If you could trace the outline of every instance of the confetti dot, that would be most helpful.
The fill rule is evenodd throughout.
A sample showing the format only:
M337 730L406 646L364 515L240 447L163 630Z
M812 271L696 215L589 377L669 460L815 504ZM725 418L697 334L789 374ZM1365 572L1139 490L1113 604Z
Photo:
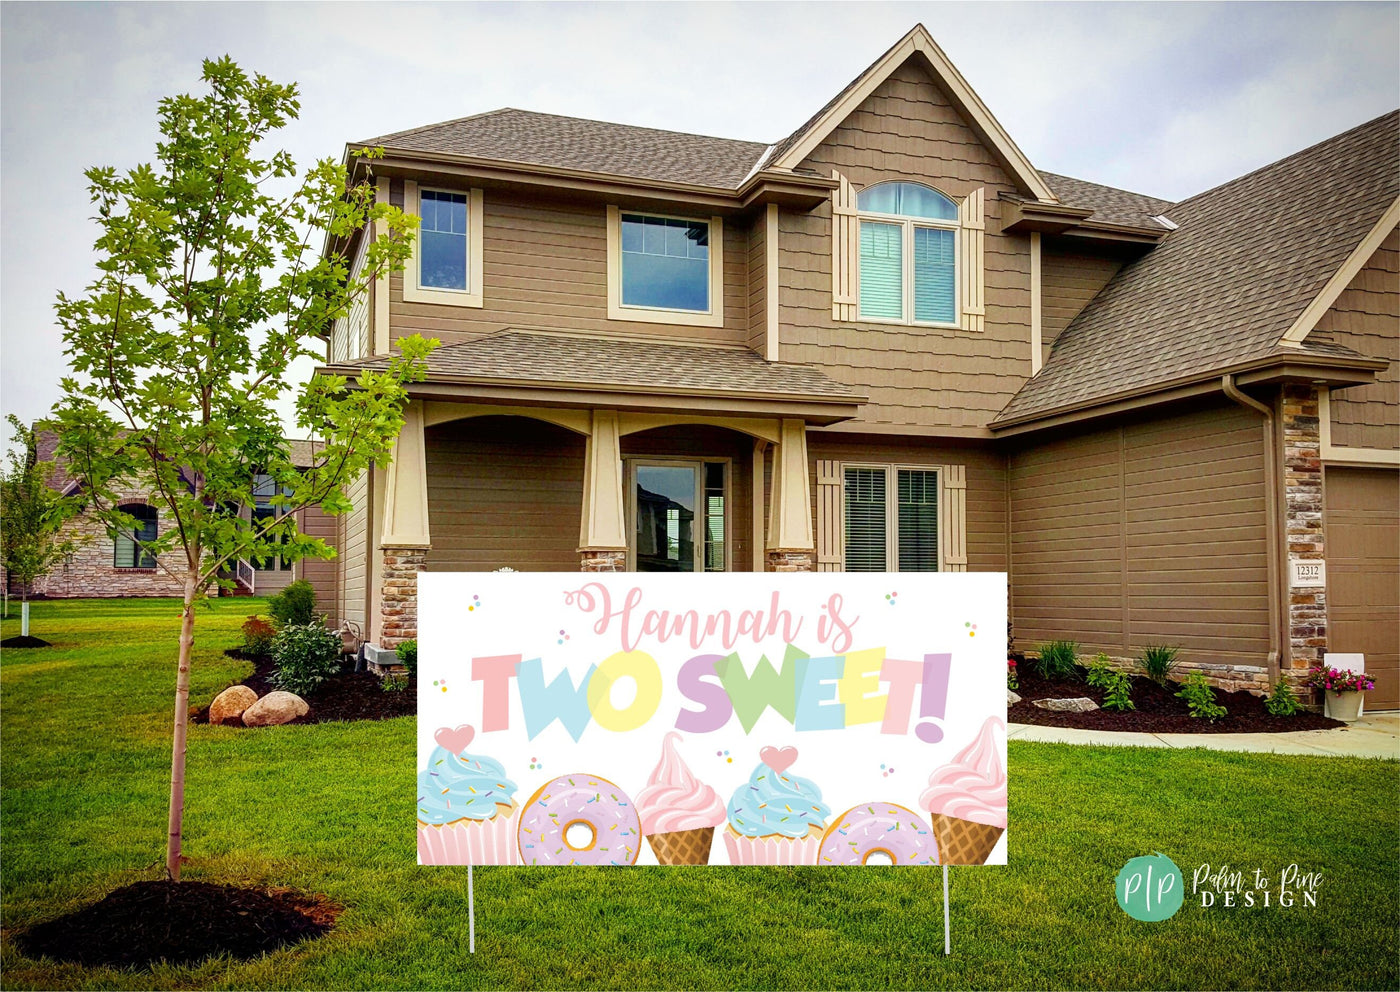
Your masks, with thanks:
M971 625L971 623L969 622L965 622L964 626L966 627L970 627Z
M975 631L969 631L969 637L975 637Z
M479 594L474 594L473 597L474 600L479 600Z
M886 767L887 766L883 763L881 763L880 767L882 768L880 769L885 769Z
M469 612L474 611L475 607L473 605L469 605L468 608Z
M730 758L726 758L726 762L729 763L733 763L733 761L732 757L728 757Z
M718 751L717 749L716 755L718 756L722 756L722 751Z

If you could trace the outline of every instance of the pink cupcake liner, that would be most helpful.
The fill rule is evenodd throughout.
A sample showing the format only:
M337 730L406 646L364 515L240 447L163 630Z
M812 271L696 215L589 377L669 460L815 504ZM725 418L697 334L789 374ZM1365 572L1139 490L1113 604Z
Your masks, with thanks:
M507 811L483 820L462 819L446 825L417 824L418 863L422 865L519 865L520 861L516 837L520 808L514 805Z
M737 834L731 829L726 829L724 837L731 865L817 865L821 842L821 833L814 836L810 834L800 838L791 838L780 835L771 835L760 837L749 837Z

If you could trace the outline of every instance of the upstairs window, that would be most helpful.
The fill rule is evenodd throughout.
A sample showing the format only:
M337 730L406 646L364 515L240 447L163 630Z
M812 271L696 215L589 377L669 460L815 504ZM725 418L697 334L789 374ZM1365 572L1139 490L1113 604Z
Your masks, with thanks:
M722 221L717 217L701 219L634 212L608 207L608 265L609 317L613 319L706 326L722 326Z
M412 245L412 257L403 273L403 300L410 302L476 307L483 306L484 195L481 189L450 189L421 187L413 180L404 180L404 210L420 217L420 225Z
M156 557L140 545L156 540L158 532L158 516L155 507L143 504L132 504L119 507L121 511L134 518L136 522L132 530L117 533L114 540L114 567L152 569L157 566Z
M933 188L910 182L887 182L868 187L858 194L859 246L859 319L866 320L951 326L958 323L958 205Z
M468 287L467 198L466 194L434 190L423 190L420 195L421 236L422 245L419 257L419 287L465 291Z

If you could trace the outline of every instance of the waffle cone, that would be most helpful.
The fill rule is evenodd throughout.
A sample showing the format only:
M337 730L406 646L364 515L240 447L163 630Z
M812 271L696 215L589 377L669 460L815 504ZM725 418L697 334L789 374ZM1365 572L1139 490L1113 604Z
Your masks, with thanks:
M1003 827L987 825L943 814L935 814L930 818L938 846L940 863L946 865L983 865L1004 831Z
M705 865L709 863L714 827L705 827L695 829L660 833L647 835L647 840L662 866L680 866Z

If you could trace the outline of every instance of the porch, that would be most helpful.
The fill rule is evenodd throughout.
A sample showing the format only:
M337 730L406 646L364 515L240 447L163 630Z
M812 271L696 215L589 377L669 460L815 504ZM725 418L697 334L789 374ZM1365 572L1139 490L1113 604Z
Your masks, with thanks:
M414 385L391 463L371 472L364 500L364 540L343 542L350 580L340 583L342 616L363 616L370 642L386 649L416 635L419 571L564 570L599 571L805 571L814 569L813 506L806 428L852 418L865 398L808 367L769 362L748 351L507 332L435 351L427 380ZM363 556L365 580L355 583L350 557ZM371 361L325 370L348 374Z

